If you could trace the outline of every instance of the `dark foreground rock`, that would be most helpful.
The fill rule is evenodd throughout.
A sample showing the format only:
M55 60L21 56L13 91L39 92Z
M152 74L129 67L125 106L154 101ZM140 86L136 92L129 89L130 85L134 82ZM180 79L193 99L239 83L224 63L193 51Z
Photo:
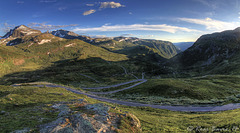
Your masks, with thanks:
M106 105L101 103L95 104L89 104L84 100L78 100L77 102L69 104L70 103L61 103L55 104L51 107L59 111L58 117L56 120L46 124L42 125L39 126L39 129L40 133L50 133L48 132L55 133L106 133L104 132L110 133L121 132L129 129L125 129L126 128L130 126L132 126L131 130L134 129L134 132L141 132L141 128L140 121L133 115L129 113L125 114L115 109L111 109L115 111L110 111L110 107ZM123 120L125 124L126 119L129 126L121 125ZM120 113L115 113L118 112Z

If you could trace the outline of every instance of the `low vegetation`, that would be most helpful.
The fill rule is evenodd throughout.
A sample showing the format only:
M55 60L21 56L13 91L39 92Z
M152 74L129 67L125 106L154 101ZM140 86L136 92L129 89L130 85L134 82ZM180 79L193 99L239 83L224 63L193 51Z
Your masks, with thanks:
M86 99L90 103L99 103L99 101L94 100L87 97L83 95L78 95L65 90L61 88L35 87L26 86L18 87L0 86L1 97L0 98L1 112L0 116L1 120L0 125L1 132L9 132L26 128L26 127L31 128L32 133L38 130L38 125L50 122L56 119L58 112L54 111L50 106L57 102L61 101L71 101L75 99ZM155 109L147 107L130 107L105 103L116 109L109 111L114 112L120 110L123 112L130 112L136 116L140 121L143 132L185 132L192 131L197 132L200 130L210 130L208 131L216 130L216 131L220 130L239 131L240 121L240 110L238 109L230 111L218 112L196 113L177 112L164 110L160 109ZM130 117L127 117L122 120L119 132L129 131L129 123ZM208 132L206 131L200 131L203 132Z
M168 104L172 105L173 104L177 105L186 104L222 104L232 102L239 102L240 95L240 76L214 75L210 75L208 76L192 78L180 78L176 79L172 78L160 79L150 79L145 83L131 89L126 90L113 94L105 96L115 98L134 101L141 102L159 104Z

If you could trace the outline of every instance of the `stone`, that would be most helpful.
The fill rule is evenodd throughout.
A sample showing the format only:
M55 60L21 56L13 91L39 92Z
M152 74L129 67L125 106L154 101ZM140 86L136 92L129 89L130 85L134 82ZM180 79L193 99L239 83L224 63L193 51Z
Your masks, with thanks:
M1 111L0 115L1 113L2 115L6 113L6 111Z
M108 112L110 108L107 106L106 107L103 103L100 103L96 104L89 104L85 106L86 108L86 109L94 111L98 114L101 115L106 116L104 115L108 115Z
M58 131L63 130L61 129L66 128L64 127L59 126L65 124L66 120L65 122L65 118L61 117L59 118L58 119L54 121L40 126L40 133L45 133L49 132L58 133Z
M105 122L107 122L108 118L106 116L96 115L95 115L94 119L98 121Z
M67 105L60 104L56 104L52 106L52 108L57 109L61 112L58 114L59 117L68 115L70 112L70 110Z

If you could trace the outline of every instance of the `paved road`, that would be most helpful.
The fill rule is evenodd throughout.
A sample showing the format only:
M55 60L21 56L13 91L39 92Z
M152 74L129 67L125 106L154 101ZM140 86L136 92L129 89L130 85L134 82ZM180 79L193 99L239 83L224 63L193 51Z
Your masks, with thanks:
M140 81L144 81L144 79L136 79L138 80L134 80L126 82L113 85L101 87L87 88L81 88L84 89L106 89L110 88L117 87L131 83L137 82Z
M44 87L42 86L51 87L56 87L63 88L74 93L78 94L82 94L95 99L106 102L119 104L129 106L146 107L150 107L160 109L165 109L173 111L191 112L205 112L220 111L231 110L240 108L240 103L235 103L219 106L208 106L204 107L186 106L167 106L157 105L145 104L133 102L122 101L118 100L110 99L101 97L91 94L90 94L76 90L72 89L73 88L66 87L59 85L51 84L47 84L45 85L35 85L38 87ZM18 85L12 85L15 86L20 86Z
M137 83L131 86L125 88L112 91L104 92L91 92L89 93L96 94L110 94L119 92L125 90L130 89L141 84L146 82L148 80L142 80L142 82Z

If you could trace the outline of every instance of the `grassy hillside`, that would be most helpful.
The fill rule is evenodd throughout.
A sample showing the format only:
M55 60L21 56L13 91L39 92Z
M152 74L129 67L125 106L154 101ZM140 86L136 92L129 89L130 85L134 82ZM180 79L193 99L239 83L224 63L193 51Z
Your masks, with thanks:
M208 76L192 78L182 78L176 79L172 78L158 79L153 79L149 80L145 83L132 89L127 90L110 95L110 97L115 97L120 99L138 101L147 103L164 104L220 104L232 102L240 102L240 76L213 75Z
M27 36L22 38L23 40L18 45L10 46L4 46L0 47L0 51L3 51L0 53L1 63L1 76L8 74L13 74L15 72L19 73L6 80L13 81L26 81L40 79L43 80L51 81L53 80L62 83L66 83L71 81L78 82L83 80L86 81L91 81L95 82L94 78L99 79L105 82L104 75L108 77L111 75L124 73L122 68L118 65L111 62L117 62L129 60L126 55L111 52L107 50L87 43L80 40L68 40L56 37L50 34L42 34L37 36ZM92 79L82 75L87 75L94 77ZM27 73L27 76L23 75ZM75 81L75 79L79 79Z
M19 44L17 45L5 47L12 50L14 53L23 54L29 61L24 60L26 64L21 64L17 65L18 69L12 69L16 66L9 64L9 70L2 74L2 75L1 84L7 84L34 81L50 81L55 83L70 84L76 86L94 86L95 84L100 85L108 84L136 78L136 76L141 78L143 72L149 75L153 75L165 72L163 68L159 66L159 62L166 60L159 55L156 49L143 45L129 48L117 53L112 52L100 47L92 45L77 39L73 40L69 40L56 37L50 34L42 34L37 36L31 36L23 37ZM158 68L158 71L153 71ZM14 54L10 55L14 57Z
M98 47L79 40L64 40L60 38L56 41L54 40L50 40L50 38L56 38L56 37L50 34L42 34L41 36L37 36L35 40L49 40L45 42L47 43L34 43L26 41L23 43L16 46L17 48L22 49L31 53L33 53L37 54L44 60L55 61L63 59L77 58L82 59L86 59L92 57L98 57L104 59L108 61L117 61L126 60L127 58L123 55L113 53L106 50Z
M18 71L27 70L34 70L40 67L39 66L36 62L35 64L35 59L36 59L34 54L28 53L21 50L17 48L8 46L1 46L0 49L0 76L2 76L9 73Z

